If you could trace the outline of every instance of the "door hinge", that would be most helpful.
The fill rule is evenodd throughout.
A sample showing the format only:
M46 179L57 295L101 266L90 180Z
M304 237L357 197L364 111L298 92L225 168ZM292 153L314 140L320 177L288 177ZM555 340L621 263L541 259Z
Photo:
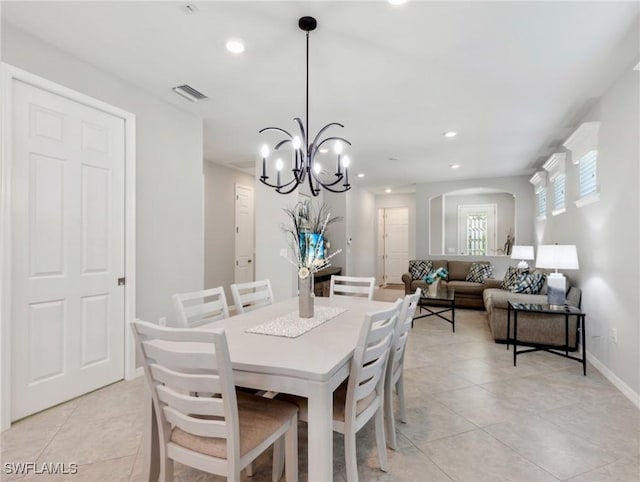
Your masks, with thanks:
M236 262L236 266L239 266L239 263L237 259Z
M239 227L236 227L236 233L239 233Z
M124 277L120 277L122 278L118 278L117 283L118 286L122 286L126 284L126 278Z

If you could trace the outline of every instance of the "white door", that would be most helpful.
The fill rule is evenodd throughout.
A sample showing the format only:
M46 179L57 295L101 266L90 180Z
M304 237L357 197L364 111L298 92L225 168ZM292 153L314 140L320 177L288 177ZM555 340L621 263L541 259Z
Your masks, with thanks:
M235 283L241 283L250 282L254 280L254 214L253 189L245 186L235 185L235 221L236 225L235 242Z
M485 205L461 205L458 207L459 235L458 247L460 255L467 255L484 256L496 254L497 232L497 204L487 204Z
M385 276L385 233L386 235L385 226L385 209L379 209L378 212L377 250L377 254L376 258L377 262L376 266L377 280L378 285L386 285Z
M386 208L385 213L385 283L398 284L402 283L402 274L407 271L408 263L408 208Z
M121 379L124 375L124 286L118 286L118 279L124 275L124 120L16 80L12 100L12 253L12 331L11 419L15 420Z

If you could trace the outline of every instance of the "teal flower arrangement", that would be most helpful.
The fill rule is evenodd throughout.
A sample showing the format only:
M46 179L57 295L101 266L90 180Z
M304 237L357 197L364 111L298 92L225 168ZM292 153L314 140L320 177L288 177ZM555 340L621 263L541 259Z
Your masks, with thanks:
M433 284L436 280L441 279L445 279L448 275L448 270L444 268L441 267L436 270L431 272L424 277L423 281L428 284Z

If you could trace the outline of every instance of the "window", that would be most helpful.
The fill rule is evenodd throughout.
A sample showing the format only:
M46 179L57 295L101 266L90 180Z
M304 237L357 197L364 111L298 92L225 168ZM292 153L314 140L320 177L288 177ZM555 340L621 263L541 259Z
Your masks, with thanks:
M597 181L597 166L598 148L599 122L584 122L562 145L571 151L573 164L579 164L579 199L574 203L578 208L596 201L599 199L599 195Z
M597 159L597 150L592 150L580 159L579 164L579 192L580 198L584 198L596 192L597 190L597 179L596 175Z
M546 188L541 188L537 194L536 215L538 218L542 218L546 217L546 205L547 201L546 194Z
M470 255L484 256L496 253L497 223L497 205L493 204L488 204L484 205L458 205L459 233L459 253Z
M467 231L468 235L467 244L467 254L472 255L487 255L487 218L486 214L473 214L468 216L467 221Z
M565 175L561 174L556 177L554 181L554 209L552 213L554 215L559 214L565 210Z

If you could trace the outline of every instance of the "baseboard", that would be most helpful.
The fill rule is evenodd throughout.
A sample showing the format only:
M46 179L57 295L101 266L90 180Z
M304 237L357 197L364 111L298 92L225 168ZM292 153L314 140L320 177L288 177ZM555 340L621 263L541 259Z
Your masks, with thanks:
M137 378L144 375L144 369L141 365L140 367L137 367L135 373L135 378Z
M640 394L635 392L624 382L610 370L599 360L594 355L587 351L587 361L590 363L609 381L627 397L636 407L640 408Z

